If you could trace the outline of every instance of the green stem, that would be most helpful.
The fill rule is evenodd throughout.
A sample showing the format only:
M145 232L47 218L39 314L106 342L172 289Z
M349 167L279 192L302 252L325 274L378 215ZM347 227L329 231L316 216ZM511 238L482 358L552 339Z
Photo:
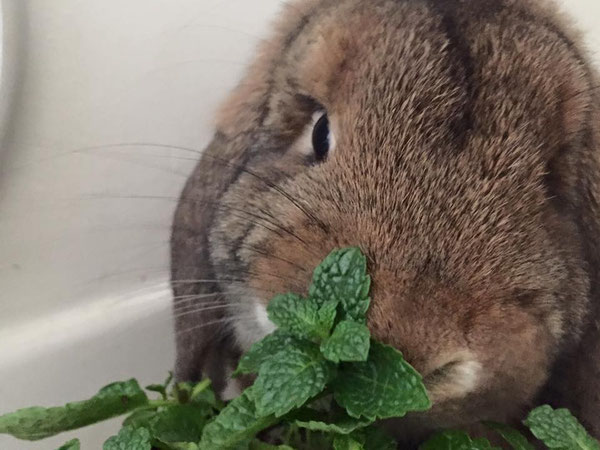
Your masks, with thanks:
M201 393L208 388L211 384L211 380L209 379L205 379L194 387L190 395L190 400L194 400Z

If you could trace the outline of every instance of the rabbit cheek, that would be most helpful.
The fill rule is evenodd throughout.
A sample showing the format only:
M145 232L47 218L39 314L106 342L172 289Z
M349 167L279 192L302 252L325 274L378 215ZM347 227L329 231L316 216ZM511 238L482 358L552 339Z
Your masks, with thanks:
M554 339L550 331L535 317L515 306L508 304L495 304L484 310L472 321L467 344L480 366L469 367L468 362L454 368L459 370L448 371L446 378L432 384L431 389L434 405L430 417L442 426L465 425L483 420L493 420L516 424L531 406L543 385L547 381L550 367L554 359ZM472 377L477 382L468 390L459 391Z
M385 274L380 270L373 274L372 306L369 312L369 326L374 337L399 349L410 363L423 375L433 406L429 412L412 415L412 419L427 428L460 426L484 419L505 421L518 418L526 406L530 405L545 382L554 357L555 339L543 320L529 313L524 309L497 295L473 296L423 280L415 281L408 275L404 281L396 275Z
M509 305L492 309L482 320L480 336L477 342L472 343L477 347L477 352L486 356L484 363L489 371L489 379L486 387L499 404L510 403L506 395L510 395L524 403L530 402L547 379L550 366L553 362L557 346L551 331L537 318L516 306Z
M478 390L474 392L481 406L472 413L494 420L510 421L519 419L531 405L548 378L551 364L554 360L557 346L551 330L537 317L515 305L506 303L493 305L475 322L470 341L470 346L479 357L484 368Z
M268 242L268 251L254 257L250 265L250 275L248 283L254 291L264 293L264 305L268 304L269 299L278 293L292 292L302 295L306 294L312 278L312 271L327 254L331 250L335 248L335 244L327 245L324 238L319 238L316 231L312 231L308 228L292 227L290 229L294 235L285 237L265 233L263 237L264 242ZM312 243L319 243L319 245L309 245Z

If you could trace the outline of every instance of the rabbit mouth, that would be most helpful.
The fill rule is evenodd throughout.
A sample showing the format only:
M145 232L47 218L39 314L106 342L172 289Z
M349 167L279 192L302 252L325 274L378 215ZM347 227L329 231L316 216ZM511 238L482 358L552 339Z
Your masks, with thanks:
M483 365L468 352L461 352L465 355L459 355L448 362L431 371L424 376L424 381L431 399L434 403L441 402L455 398L461 398L474 391L480 385Z
M251 289L245 289L244 292L239 292L233 295L237 298L244 298L243 302L237 301L231 303L233 321L232 328L237 342L241 350L245 352L249 350L251 346L276 330L276 326L269 320L264 300L259 296L254 294ZM237 290L242 291L242 289Z
M263 337L275 331L276 327L274 323L269 319L265 305L258 299L254 299L253 303L254 305L254 320L264 335Z

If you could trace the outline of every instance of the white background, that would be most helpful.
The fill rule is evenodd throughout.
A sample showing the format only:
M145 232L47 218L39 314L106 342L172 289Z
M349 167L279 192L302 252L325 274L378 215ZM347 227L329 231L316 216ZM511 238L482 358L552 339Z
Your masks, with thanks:
M234 85L259 38L282 0L4 0L4 57L12 57L7 71L3 67L0 90L0 113L7 106L8 114L0 129L7 129L0 147L0 414L32 404L49 405L85 398L110 381L136 376L144 383L161 381L172 364L173 349L167 280L169 224L175 200L193 164L194 153L149 146L105 146L128 143L172 144L201 150L211 137L211 117L220 99ZM23 443L0 435L1 450L52 449L74 436L82 437L83 449L99 449L104 438L118 428L118 421L39 443ZM590 47L600 50L600 2L596 0L564 0L589 35Z

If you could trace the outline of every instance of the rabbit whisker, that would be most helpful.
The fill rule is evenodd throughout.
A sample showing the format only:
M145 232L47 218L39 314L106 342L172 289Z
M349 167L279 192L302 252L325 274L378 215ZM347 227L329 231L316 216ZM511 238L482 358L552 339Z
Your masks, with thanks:
M197 294L189 294L174 296L171 298L174 300L178 300L177 304L178 303L182 303L186 302L190 300L199 299L203 299L220 295L223 293L219 292L213 292L215 293ZM210 301L219 301L219 299L214 299L212 300L207 300Z
M172 316L175 318L180 318L184 316L199 313L206 311L215 310L221 310L226 309L231 306L228 304L224 304L226 305L218 305L199 308L184 311L178 312Z
M198 325L181 330L178 330L176 334L178 336L189 333L196 330L209 326L214 325L225 325L239 320L241 321L245 320L249 321L255 317L252 315L248 315L246 316L238 316L228 317L213 321L206 322Z
M314 223L318 225L323 231L328 232L328 226L314 215L311 211L297 201L286 191L270 180L245 167L234 164L222 158L212 155L205 154L195 149L183 146L164 144L149 143L143 142L134 142L132 143L108 144L100 146L96 146L80 149L74 152L83 152L95 149L125 147L129 146L134 147L152 147L170 149L191 152L195 154L201 154L205 157L210 158L226 166L243 172L255 178L281 195L286 199Z

